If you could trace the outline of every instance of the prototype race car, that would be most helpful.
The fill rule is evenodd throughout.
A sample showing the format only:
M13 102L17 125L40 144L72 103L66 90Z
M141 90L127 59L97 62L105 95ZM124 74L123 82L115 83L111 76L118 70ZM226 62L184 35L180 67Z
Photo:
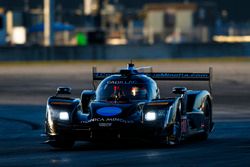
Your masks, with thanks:
M96 82L101 81L96 90L83 90L80 98L74 98L68 97L71 92L71 88L67 87L59 87L55 96L49 97L47 103L45 126L45 133L48 139L47 143L54 147L61 148L71 148L76 140L91 141L97 141L131 139L139 139L168 144L178 144L184 139L190 136L197 135L205 140L213 129L212 110L212 97L208 90L188 90L184 87L174 87L173 92L178 97L166 98L160 98L160 92L155 80L204 81L209 81L210 92L211 90L212 68L209 69L209 73L157 73L149 72L150 73L139 72L131 62L126 69L122 69L117 73L100 73L96 72L96 68L93 68L93 84L95 89Z

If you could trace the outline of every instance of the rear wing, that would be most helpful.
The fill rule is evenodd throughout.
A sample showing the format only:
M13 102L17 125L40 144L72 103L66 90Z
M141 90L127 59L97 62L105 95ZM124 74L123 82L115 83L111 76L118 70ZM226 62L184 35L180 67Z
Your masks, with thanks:
M211 67L209 67L209 69L208 73L169 73L161 72L153 73L155 72L147 73L140 73L138 74L143 74L148 76L157 81L208 81L209 83L209 87L211 94L212 92L212 86L213 72L213 68ZM93 79L93 85L95 89L95 81L102 80L109 76L117 74L121 74L119 72L115 73L98 73L96 67L93 67L92 71Z

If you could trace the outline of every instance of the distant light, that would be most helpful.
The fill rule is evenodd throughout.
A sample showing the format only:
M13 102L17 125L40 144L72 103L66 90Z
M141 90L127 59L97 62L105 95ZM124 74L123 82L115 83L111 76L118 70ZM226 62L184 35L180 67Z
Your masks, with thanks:
M25 44L26 42L26 28L24 27L14 27L13 30L12 39L12 43L15 44Z
M127 39L123 38L111 38L106 40L108 41L106 43L109 45L126 45L127 43Z
M227 17L228 15L228 11L226 10L222 10L221 14L223 17Z
M0 7L0 12L1 14L4 13L4 8Z
M84 0L84 14L86 15L90 15L92 11L92 0Z
M239 43L246 42L250 42L250 35L244 36L234 36L236 35L230 36L218 35L214 35L216 36L213 36L213 40L216 42L220 42L231 43Z

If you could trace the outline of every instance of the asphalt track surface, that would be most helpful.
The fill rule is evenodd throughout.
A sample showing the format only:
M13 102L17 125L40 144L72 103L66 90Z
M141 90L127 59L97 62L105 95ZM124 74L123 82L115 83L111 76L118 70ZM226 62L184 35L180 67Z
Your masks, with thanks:
M250 91L249 87L250 83L250 62L214 62L196 63L184 62L177 63L159 62L151 64L145 61L144 65L152 65L156 71L165 71L172 72L177 71L200 72L206 72L209 66L213 66L214 70L214 82L213 86L214 106L214 120L216 124L215 130L209 137L208 141L193 141L191 140L184 142L178 147L164 147L142 143L108 143L102 145L84 142L77 142L75 146L72 150L56 150L47 145L43 144L43 140L40 136L43 131L43 122L44 118L46 101L47 97L54 94L57 86L68 85L73 88L73 96L78 97L82 89L91 89L91 63L35 64L5 65L0 65L0 166L89 166L93 167L104 166L173 166L181 167L216 166L250 166L249 158L250 154ZM170 90L172 86L177 85L179 86L184 85L191 89L207 89L207 82L201 82L183 83L181 82L159 82L162 96L171 96ZM96 65L101 67L101 71L111 71L124 64L118 63L97 63Z

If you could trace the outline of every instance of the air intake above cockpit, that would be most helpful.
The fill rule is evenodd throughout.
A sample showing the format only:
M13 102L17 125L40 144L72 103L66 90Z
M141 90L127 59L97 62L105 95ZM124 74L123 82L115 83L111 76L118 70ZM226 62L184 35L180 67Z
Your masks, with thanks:
M135 64L130 63L128 64L126 69L122 69L120 70L120 74L125 76L134 75L138 74L138 72L134 65Z

